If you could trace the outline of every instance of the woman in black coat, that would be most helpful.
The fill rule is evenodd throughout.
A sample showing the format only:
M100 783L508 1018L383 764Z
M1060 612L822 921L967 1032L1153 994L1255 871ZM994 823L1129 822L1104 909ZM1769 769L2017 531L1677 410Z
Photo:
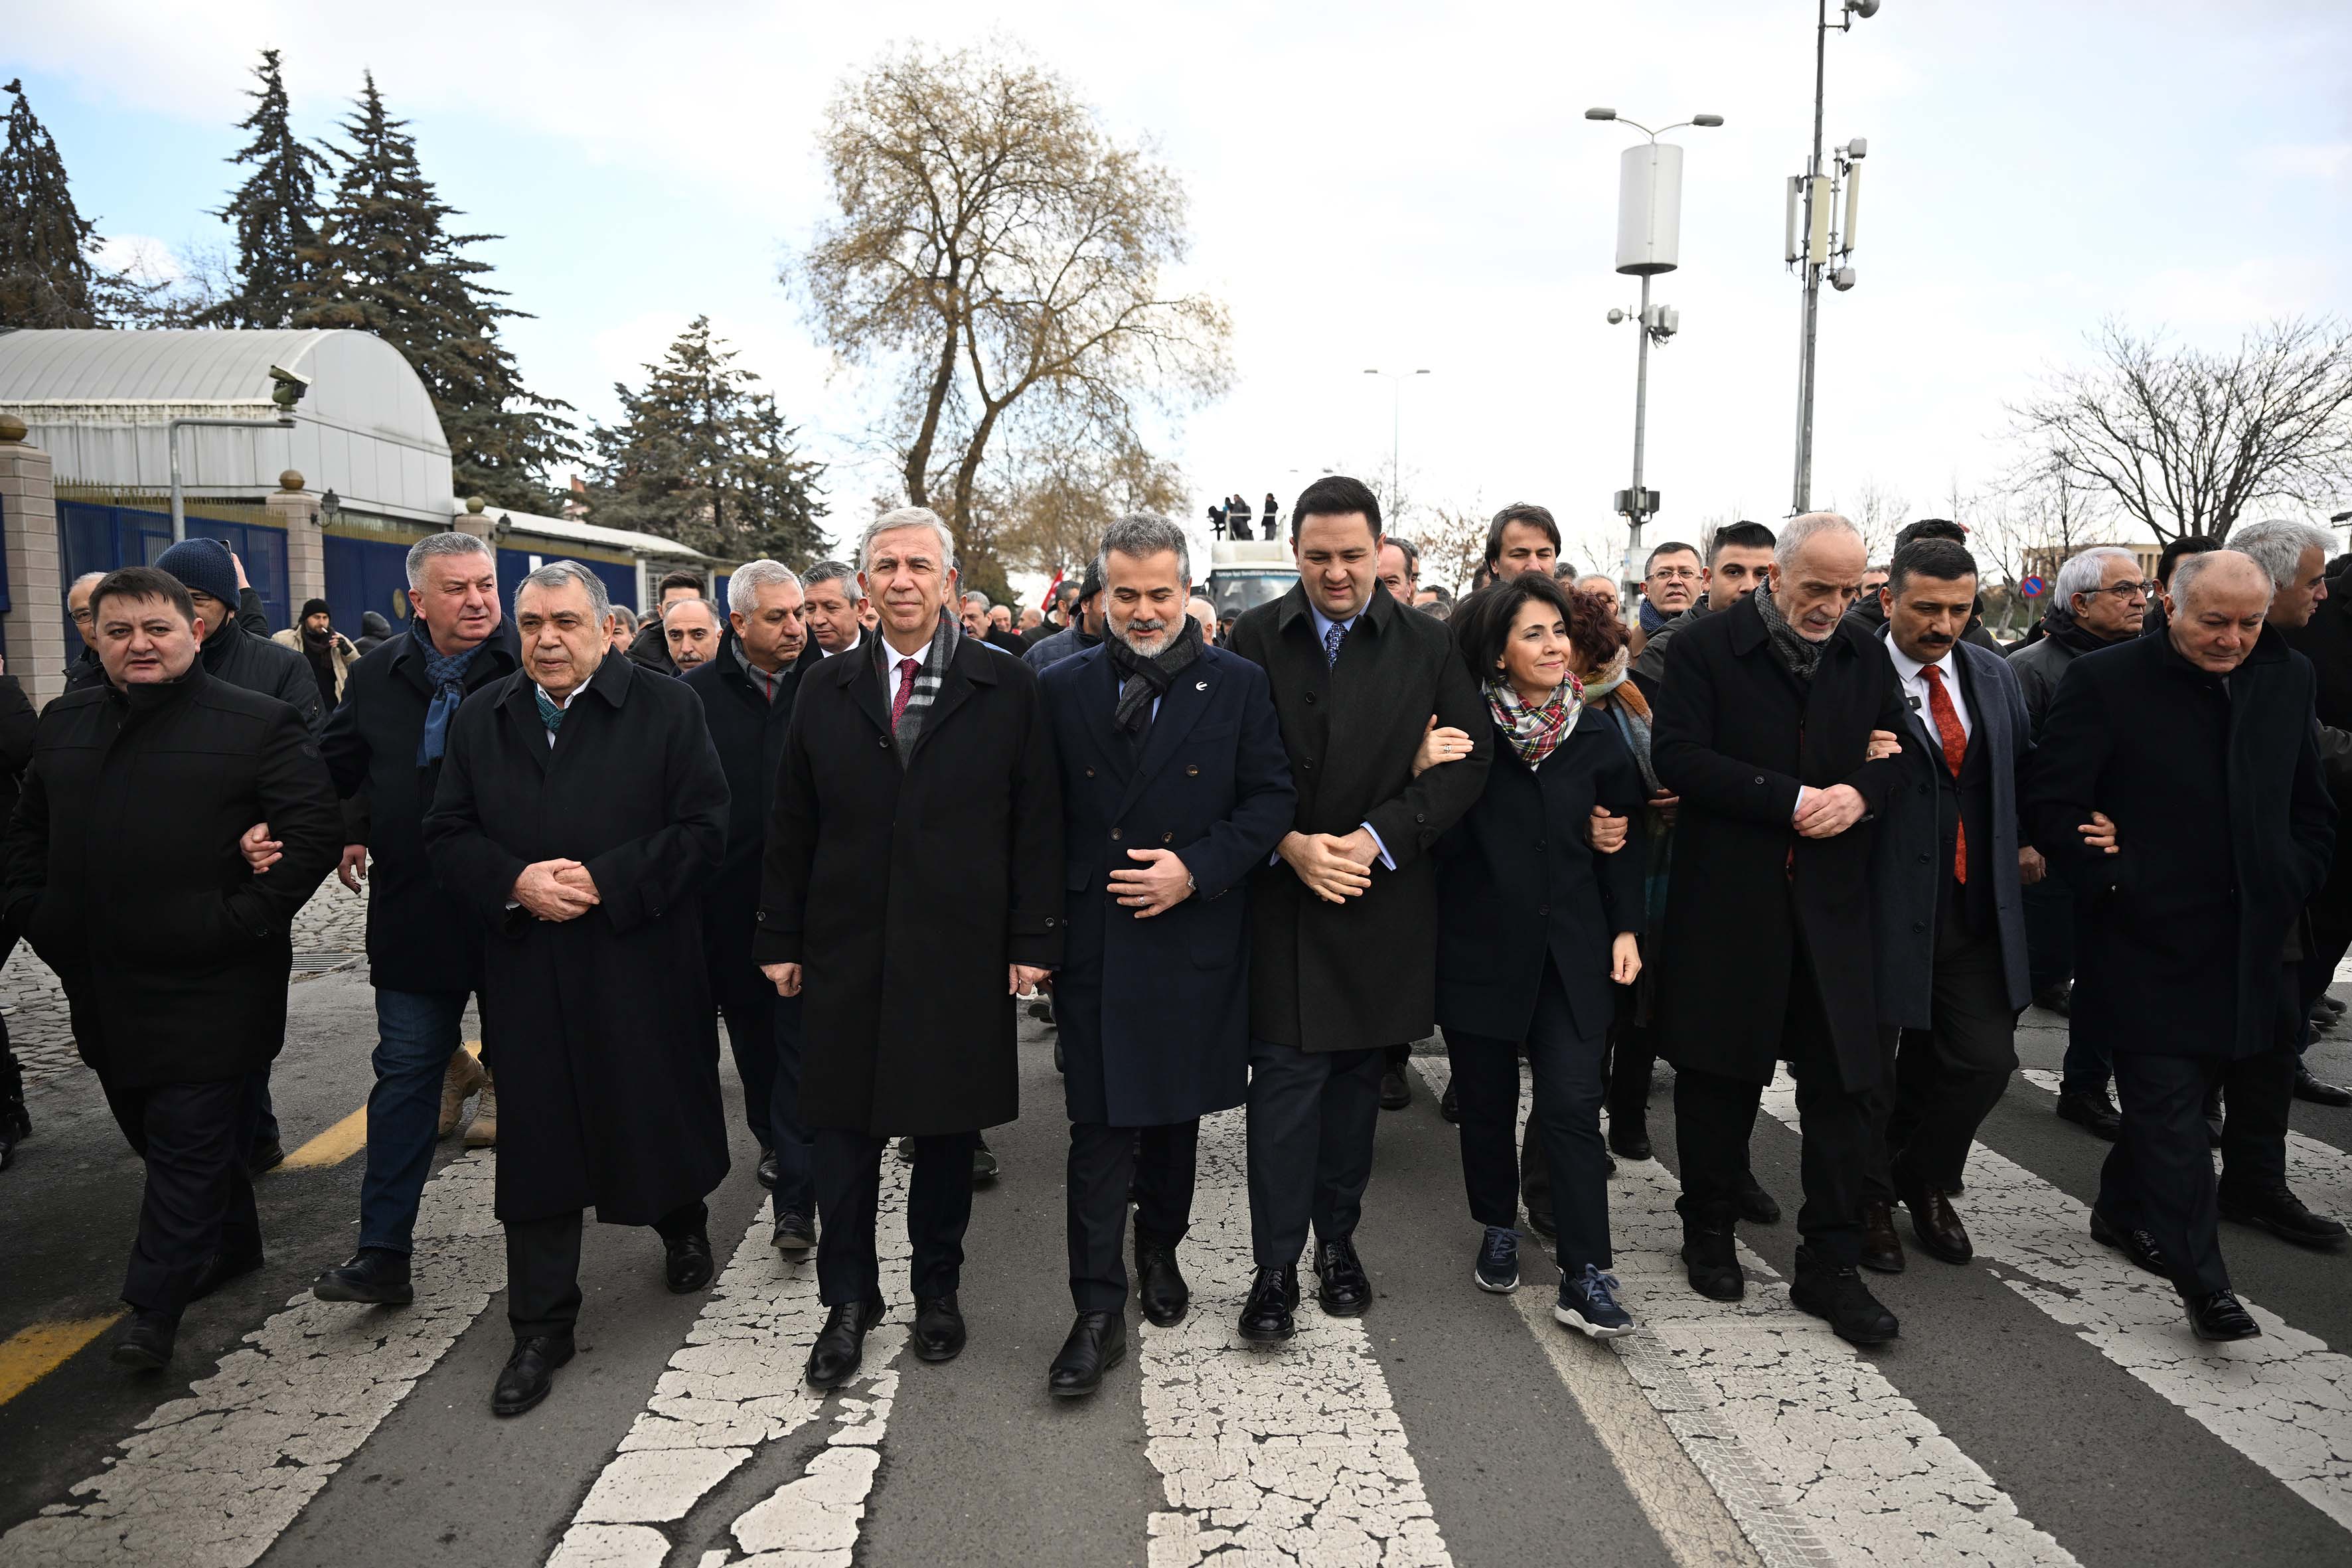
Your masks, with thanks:
M1615 1300L1606 1204L1607 1156L1599 1130L1607 1033L1616 1005L1612 985L1631 984L1642 966L1636 941L1643 924L1643 863L1637 855L1604 855L1588 847L1584 828L1596 805L1622 816L1643 805L1646 792L1632 757L1612 725L1580 721L1582 689L1570 671L1571 601L1549 575L1528 572L1474 596L1454 617L1460 651L1486 697L1494 758L1481 797L1437 845L1438 918L1436 1012L1446 1039L1459 1109L1464 1172L1473 1215L1486 1226L1474 1277L1482 1289L1501 1292L1517 1288L1517 1060L1524 1048L1534 1076L1535 1114L1554 1182L1561 1278L1555 1317L1596 1338L1631 1332L1632 1319Z

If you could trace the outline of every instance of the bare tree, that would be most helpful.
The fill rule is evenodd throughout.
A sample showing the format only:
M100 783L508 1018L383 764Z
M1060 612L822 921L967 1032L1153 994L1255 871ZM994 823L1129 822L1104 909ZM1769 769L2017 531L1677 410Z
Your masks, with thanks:
M1424 509L1423 519L1412 537L1421 552L1421 580L1424 585L1443 586L1457 595L1466 589L1474 574L1483 563L1491 512L1480 498L1474 498L1465 505L1440 506Z
M2187 533L2223 540L2246 509L2263 502L2293 501L2315 511L2352 488L2352 322L2329 317L2281 319L2250 330L2233 353L2220 353L2171 344L2161 331L2143 338L2111 319L2094 338L2101 363L2052 374L2039 397L2010 410L2020 429L2039 447L2053 450L2074 478L2110 493L2124 510L2164 542Z
M1908 519L1909 501L1901 492L1872 478L1864 480L1853 494L1849 503L1832 500L1825 508L1844 514L1862 534L1867 557L1873 564L1885 564L1891 554L1895 535Z
M997 554L1009 568L1076 576L1098 552L1104 530L1118 516L1140 510L1173 516L1185 507L1187 497L1180 469L1132 441L1118 441L1105 449L1083 440L1077 432L1064 431L1058 440L1046 436L1023 445L1004 466L1000 510L991 529Z
M1165 288L1162 274L1187 251L1186 199L1177 178L1143 151L1116 144L1065 81L1017 53L1003 50L935 52L912 45L846 81L828 108L820 141L838 212L783 277L803 293L818 336L848 363L882 367L896 383L890 436L909 501L935 506L950 521L969 575L995 576L988 525L1007 512L982 502L992 444L1038 429L1085 430L1099 450L1134 444L1139 405L1171 413L1223 392L1230 378L1227 313L1213 298Z
M2048 606L2047 586L2065 560L2095 543L2112 542L2119 521L2113 497L2104 489L2089 487L2058 451L2045 451L2012 471L2002 492L1992 501L1969 503L1970 548L1978 560L1990 618L2004 630L2017 624L2019 608L2032 614ZM2042 576L2045 591L2038 602L2027 599L2020 590L2026 576ZM1955 519L1962 516L1955 481Z

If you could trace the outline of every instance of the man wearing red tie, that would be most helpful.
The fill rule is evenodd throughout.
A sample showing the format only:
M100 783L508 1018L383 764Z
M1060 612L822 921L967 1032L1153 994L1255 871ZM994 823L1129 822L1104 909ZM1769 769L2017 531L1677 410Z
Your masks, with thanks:
M1882 1273L1901 1270L1905 1255L1891 1218L1895 1200L1907 1206L1917 1242L1939 1260L1966 1263L1972 1247L1948 1195L1962 1187L1963 1164L1979 1125L2000 1098L2015 1065L2015 1019L2031 997L2020 888L2024 877L2040 878L2040 860L2020 844L2017 779L2032 744L2021 686L2003 658L1960 640L1973 613L1979 574L1969 551L1951 540L1921 539L1898 550L1881 595L1886 616L1880 633L1909 711L1898 779L1872 847L1878 923L1875 989L1882 1026L1899 1034L1892 1088L1877 1097L1883 1137L1873 1152L1861 1263Z

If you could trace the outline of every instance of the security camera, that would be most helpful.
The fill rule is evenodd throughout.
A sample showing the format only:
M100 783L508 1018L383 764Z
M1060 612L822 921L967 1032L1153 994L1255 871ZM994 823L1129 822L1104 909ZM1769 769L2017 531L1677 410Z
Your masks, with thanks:
M272 363L268 372L276 384L272 393L272 403L289 414L301 400L312 384L311 377Z
M275 381L284 384L289 384L306 389L312 384L312 378L309 376L273 363L268 369L268 373Z
M1612 308L1607 313L1607 320L1610 325L1621 324L1626 318L1626 312L1618 308Z
M1831 271L1828 278L1833 288L1839 291L1847 291L1853 288L1857 280L1855 271L1852 267L1843 267Z

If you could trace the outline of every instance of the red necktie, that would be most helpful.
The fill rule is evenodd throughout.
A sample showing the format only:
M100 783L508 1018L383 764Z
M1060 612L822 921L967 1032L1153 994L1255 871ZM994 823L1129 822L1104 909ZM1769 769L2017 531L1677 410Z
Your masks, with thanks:
M919 667L915 659L908 658L899 661L900 682L894 699L891 710L891 725L894 732L908 703L915 686Z
M1931 664L1921 670L1930 684L1930 712L1940 737L1947 768L1957 781L1961 770L1968 741L1955 706L1946 688L1941 668ZM1967 855L1964 821L1958 824L1953 873L1957 881L1965 886L1967 879Z

